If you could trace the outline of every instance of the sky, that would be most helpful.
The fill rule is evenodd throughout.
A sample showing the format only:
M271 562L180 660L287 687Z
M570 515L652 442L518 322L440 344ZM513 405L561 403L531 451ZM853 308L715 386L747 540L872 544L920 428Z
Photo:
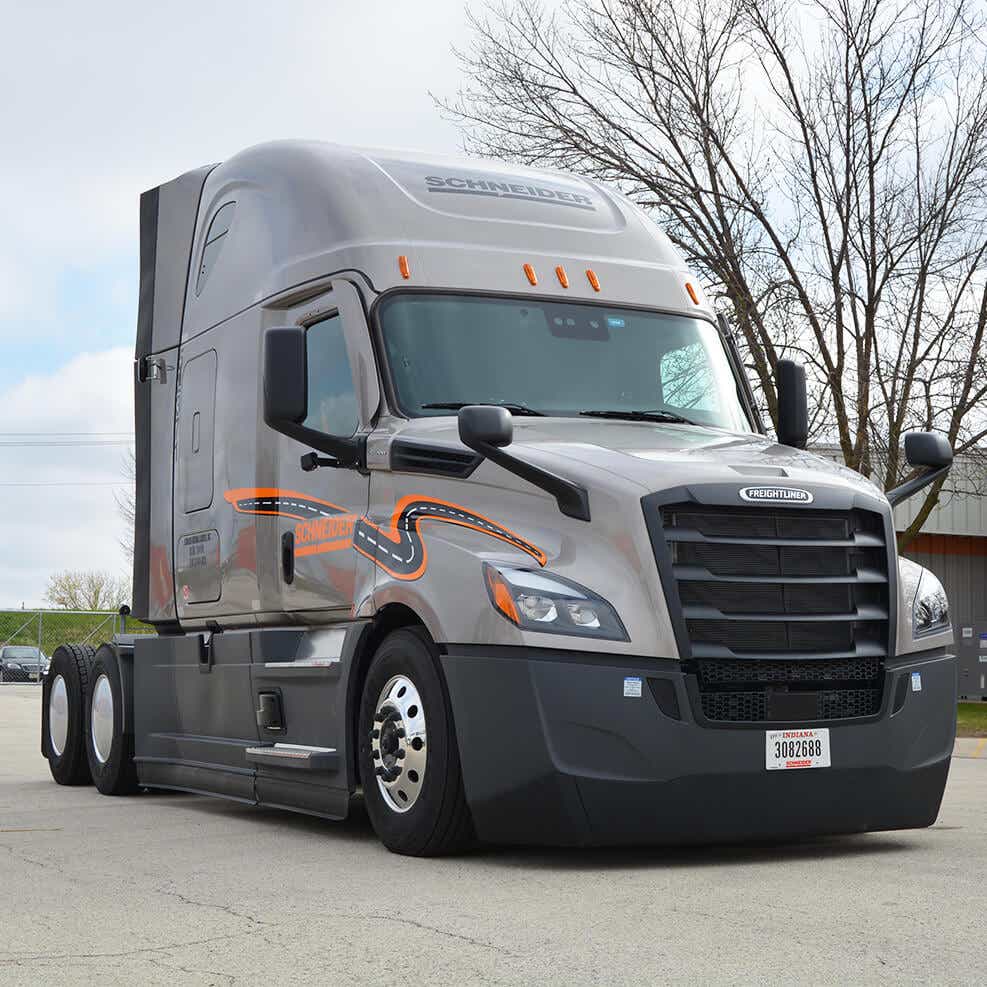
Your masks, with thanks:
M156 5L97 0L87 3L0 1L0 142L0 547L0 608L42 605L49 574L64 569L102 569L121 576L130 569L119 543L124 532L114 493L123 489L126 451L133 430L131 381L138 281L138 200L141 192L196 166L222 160L244 147L275 138L303 138L451 153L460 151L459 131L438 112L430 95L453 96L461 79L452 48L469 44L463 0L430 0L422 4L288 0L282 2L175 0Z

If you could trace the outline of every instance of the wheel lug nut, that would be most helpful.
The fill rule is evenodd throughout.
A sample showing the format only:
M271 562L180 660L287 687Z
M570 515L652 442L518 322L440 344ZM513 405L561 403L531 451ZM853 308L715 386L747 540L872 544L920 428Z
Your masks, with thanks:
M374 729L371 735L373 740L374 739L379 739L380 737L380 730L378 729Z
M406 755L405 750L400 749L395 752L395 756L399 759L404 759Z
M398 727L396 730L396 736L399 738L405 738L406 733L403 727Z
M372 753L373 759L378 760L381 756L379 751L375 749Z

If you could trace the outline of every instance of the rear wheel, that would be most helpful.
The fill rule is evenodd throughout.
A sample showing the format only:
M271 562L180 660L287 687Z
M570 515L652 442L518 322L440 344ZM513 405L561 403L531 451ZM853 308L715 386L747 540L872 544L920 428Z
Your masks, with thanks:
M462 850L473 841L471 820L464 792L457 744L450 705L440 673L436 648L424 629L408 628L392 632L380 645L371 663L363 691L359 723L359 765L367 810L377 835L390 851L414 856L437 856Z
M132 732L124 733L124 710L126 699L123 692L123 685L118 654L112 646L103 644L97 651L92 666L92 685L87 710L85 737L89 769L97 789L104 795L126 795L135 793L139 787L134 757L134 740Z
M42 753L47 758L53 779L61 785L84 785L92 781L87 760L84 734L94 649L86 645L59 645L52 656L48 673L45 677L42 692Z

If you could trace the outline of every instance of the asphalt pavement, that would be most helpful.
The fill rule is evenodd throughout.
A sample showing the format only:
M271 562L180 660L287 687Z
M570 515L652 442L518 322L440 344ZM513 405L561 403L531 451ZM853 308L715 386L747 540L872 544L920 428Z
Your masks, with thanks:
M466 984L845 983L983 984L987 962L987 758L954 758L940 819L929 830L828 839L792 846L580 851L488 848L459 859L421 860L392 856L378 844L362 810L342 824L189 795L147 793L131 798L103 798L92 787L66 788L54 785L39 751L39 689L33 686L0 687L0 984Z

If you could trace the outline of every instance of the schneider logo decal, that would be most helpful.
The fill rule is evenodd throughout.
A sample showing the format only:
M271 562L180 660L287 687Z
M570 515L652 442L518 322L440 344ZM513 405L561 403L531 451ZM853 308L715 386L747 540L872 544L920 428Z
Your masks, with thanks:
M330 502L294 491L275 488L248 488L225 491L225 498L237 513L295 519L296 556L323 554L353 548L399 580L414 580L424 575L427 567L427 549L419 528L425 522L436 522L470 528L507 543L531 556L539 565L544 566L547 560L544 552L509 529L460 505L428 497L408 496L399 501L387 527L380 527L367 519Z
M542 185L534 186L521 181L500 181L460 176L444 176L431 175L424 177L428 192L475 195L555 204L592 211L596 210L593 199L585 194L556 187Z
M751 503L782 503L809 504L813 502L814 498L812 493L804 489L784 486L758 486L745 488L739 491L741 499Z

